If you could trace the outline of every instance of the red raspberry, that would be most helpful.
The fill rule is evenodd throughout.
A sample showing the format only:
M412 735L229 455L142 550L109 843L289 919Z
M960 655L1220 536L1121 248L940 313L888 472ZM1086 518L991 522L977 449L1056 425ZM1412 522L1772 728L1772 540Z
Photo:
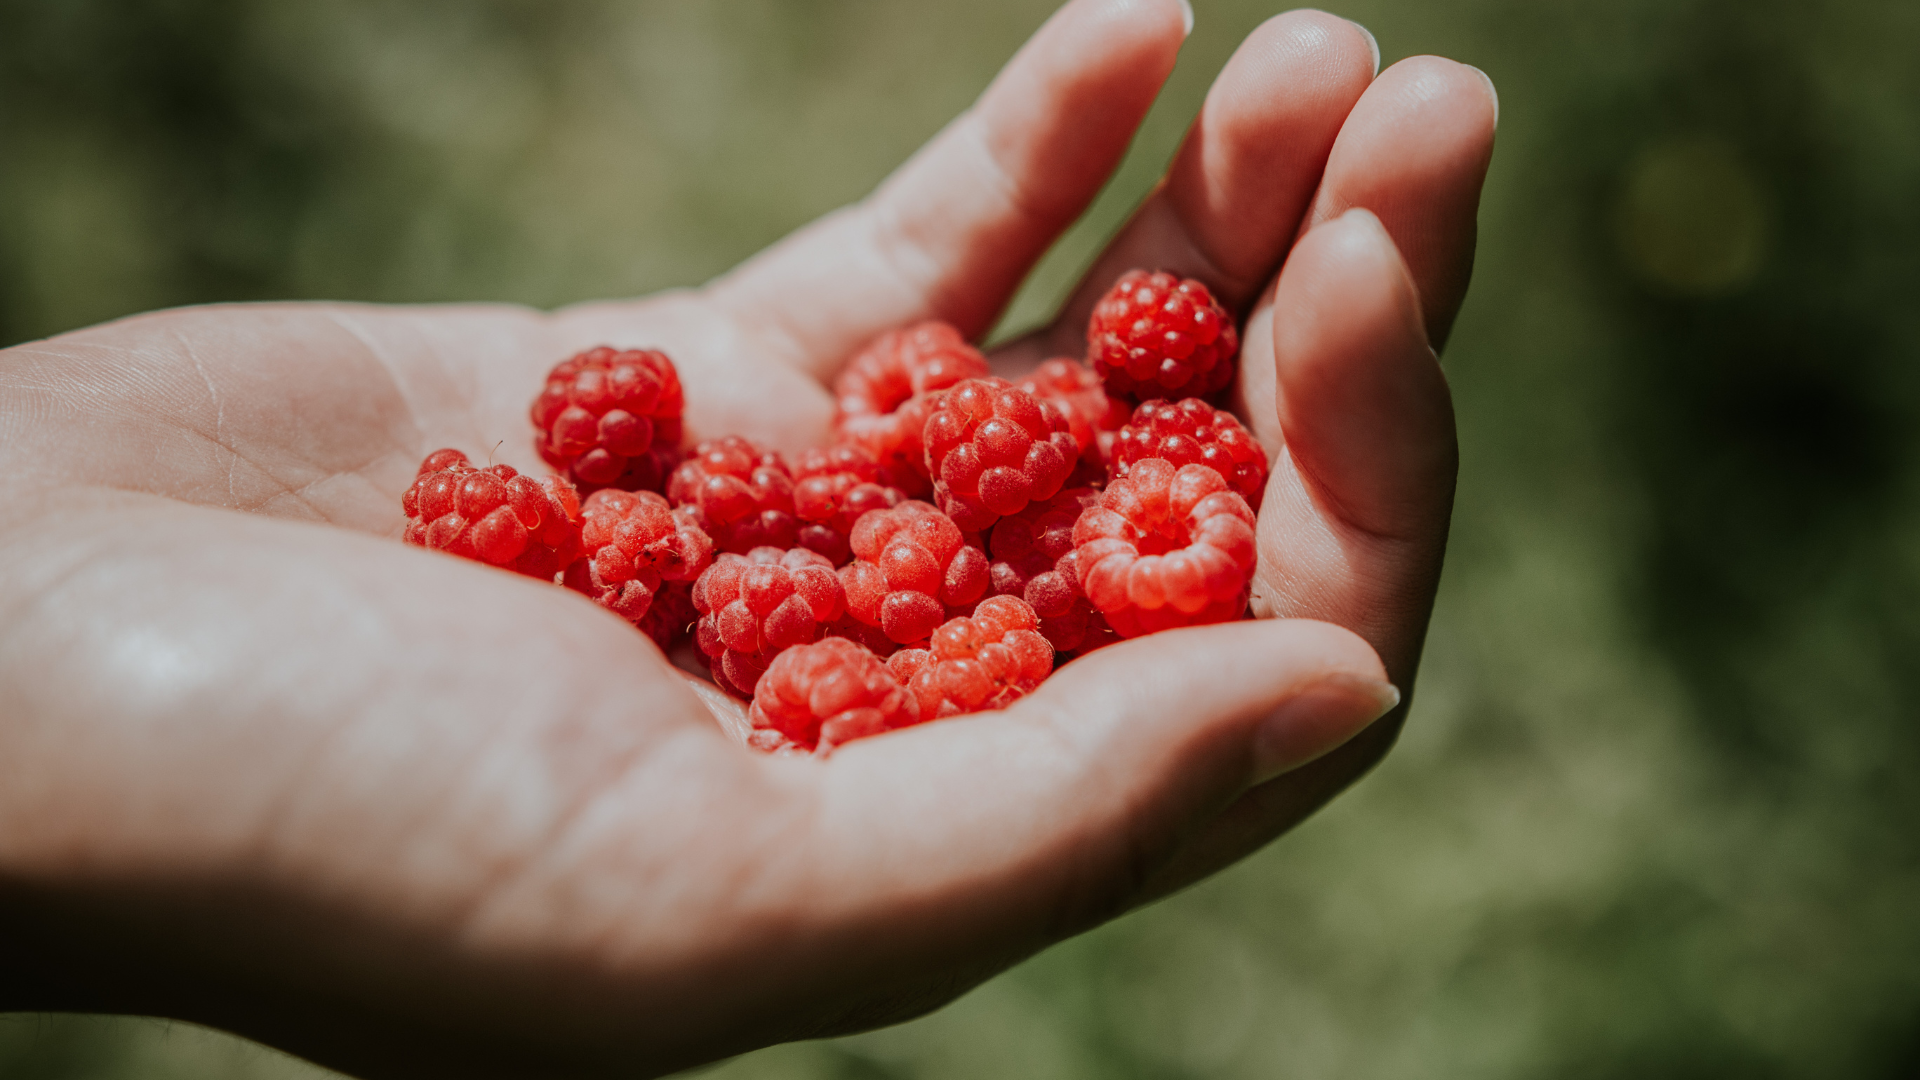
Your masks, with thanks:
M775 658L756 688L749 716L755 730L751 744L763 749L797 748L825 753L849 741L913 725L922 719L914 699L881 659L860 645L841 638L825 638L817 643L788 649Z
M829 561L804 547L785 551L763 546L743 555L722 553L695 584L690 597L701 616L695 630L696 642L709 661L718 684L745 697L752 697L759 678L782 650L820 640L823 628L841 617L846 608L846 594Z
M1125 425L1130 413L1126 402L1109 394L1098 375L1082 363L1066 357L1046 360L1016 386L1044 401L1051 401L1063 411L1084 458L1104 453L1100 436L1110 436ZM1104 457L1100 457L1102 474L1104 480Z
M1060 490L1080 452L1064 413L1057 407L994 377L963 381L936 398L924 432L928 464L936 479L936 494L942 508L963 530L981 532L1002 516L1018 513L1031 501L1048 499Z
M783 457L737 435L699 443L692 455L675 469L666 492L674 506L688 506L697 510L696 518L722 551L745 553L757 547L793 548L797 543L799 523L795 516L793 483Z
M835 427L842 440L865 448L881 466L881 483L901 489L907 496L918 497L931 492L931 476L925 463L921 440L928 410L926 395L970 378L985 376L989 369L984 357L947 323L930 321L882 335L851 360L836 379L834 389L838 403Z
M1083 591L1118 634L1129 638L1172 627L1234 620L1244 616L1257 557L1253 511L1215 470L1196 464L1177 467L1163 459L1149 458L1134 462L1126 478L1115 480L1101 496L1100 504L1086 510L1075 524L1076 568Z
M539 453L554 468L568 473L588 491L603 487L659 491L679 457L684 401L678 374L666 354L652 350L620 350L599 346L561 362L548 375L545 387L530 409Z
M967 545L959 528L944 514L924 502L907 501L890 510L869 512L855 525L850 541L856 560L841 570L849 613L864 625L880 627L891 641L901 644L921 643L955 609L974 603L985 593L989 582L988 560L981 549Z
M1147 458L1162 458L1176 465L1199 464L1215 469L1257 512L1269 470L1265 451L1236 418L1194 397L1176 402L1157 399L1144 402L1134 411L1131 421L1121 429L1113 446L1112 467L1114 477L1124 477L1133 462Z
M564 584L635 623L641 625L664 582L688 582L698 577L712 561L713 544L688 510L673 510L662 496L653 492L629 492L609 488L593 492L581 507L581 557L567 567Z
M1131 397L1204 396L1226 387L1233 375L1239 339L1231 316L1200 282L1166 273L1135 270L1123 275L1094 308L1088 331L1089 361L1111 392Z
M1052 672L1055 649L1038 631L1039 618L1025 601L1009 596L993 596L980 602L973 616L951 619L933 631L929 648L897 651L887 662L894 674L909 685L923 718L930 719L1006 707L1038 686Z
M645 616L635 625L653 640L663 653L669 653L680 643L689 639L700 615L690 599L691 583L683 581L663 582L647 609Z
M905 495L896 488L879 483L880 468L870 453L848 443L825 449L810 449L801 453L793 468L795 513L803 523L799 528L799 543L826 556L835 566L844 565L852 559L849 537L859 518L869 510L891 508L904 500Z
M462 451L444 448L428 455L401 501L409 522L403 538L408 543L445 551L551 582L579 550L579 499L572 485L561 477L549 476L537 481L504 464L476 470Z
M1040 631L1060 653L1071 653L1089 640L1089 633L1096 642L1110 637L1103 617L1091 605L1079 586L1072 529L1085 508L1098 503L1099 493L1087 487L1065 489L1048 502L1031 504L1024 512L1000 519L990 534L992 588L995 594L1023 597L1041 618Z

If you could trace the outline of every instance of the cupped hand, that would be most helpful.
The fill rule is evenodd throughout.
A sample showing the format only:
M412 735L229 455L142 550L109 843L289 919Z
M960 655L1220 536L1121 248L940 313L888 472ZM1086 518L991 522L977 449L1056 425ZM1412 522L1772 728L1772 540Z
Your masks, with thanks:
M877 331L931 317L983 334L1036 259L1098 192L1170 70L1186 29L1178 0L1074 0L1040 30L977 102L864 202L830 215L705 288L546 314L495 306L392 309L320 304L211 308L148 315L0 353L0 946L0 1007L166 1014L226 1027L364 1076L654 1074L772 1042L884 1024L934 1007L1027 954L1225 865L1294 824L1379 759L1398 724L1395 687L1410 688L1444 548L1455 464L1451 410L1434 353L1464 293L1496 106L1482 75L1442 59L1409 59L1378 76L1371 39L1352 23L1311 11L1276 17L1254 32L1222 73L1174 164L1051 326L998 352L998 368L1076 352L1091 303L1124 268L1150 265L1201 278L1247 318L1238 407L1277 458L1260 519L1256 621L1162 633L1075 660L1014 708L852 743L824 762L759 757L725 736L704 694L625 623L569 592L401 544L398 498L424 452L447 444L532 469L526 406L553 361L599 343L665 348L682 370L692 438L744 431L791 450L826 440L834 369Z

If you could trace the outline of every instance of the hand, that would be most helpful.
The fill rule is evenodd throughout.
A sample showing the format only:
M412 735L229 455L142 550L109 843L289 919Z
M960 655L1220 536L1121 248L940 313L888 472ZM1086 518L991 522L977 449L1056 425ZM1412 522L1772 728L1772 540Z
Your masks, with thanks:
M1091 301L1126 266L1162 266L1205 279L1248 319L1241 407L1279 456L1262 514L1258 614L1293 617L1164 633L1071 663L1014 709L854 743L823 764L744 753L646 638L572 593L399 544L398 496L426 450L452 444L531 468L524 410L548 365L600 342L664 347L682 367L694 436L749 432L791 449L824 440L832 406L821 380L876 331L930 316L982 334L1037 257L1094 196L1171 68L1184 31L1176 0L1074 0L1041 30L974 106L862 204L834 213L704 289L562 311L290 305L199 309L150 315L7 351L0 359L0 701L0 1008L141 1011L223 1026L365 1076L661 1072L777 1041L872 1026L920 1014L1037 949L1226 864L1308 814L1385 752L1397 714L1351 741L1412 680L1444 545L1455 461L1451 411L1433 353L1463 295L1493 122L1491 90L1473 70L1432 58L1407 61L1375 79L1369 38L1350 23L1314 12L1279 16L1254 33L1224 71L1171 171L1050 329L1002 350L998 366L1076 351Z

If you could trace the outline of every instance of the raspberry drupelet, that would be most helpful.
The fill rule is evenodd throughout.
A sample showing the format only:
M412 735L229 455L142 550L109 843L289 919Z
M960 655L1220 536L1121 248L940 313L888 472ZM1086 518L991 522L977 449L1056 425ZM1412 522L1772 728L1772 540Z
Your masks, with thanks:
M1138 399L1180 396L1206 396L1222 389L1232 380L1239 343L1232 317L1200 282L1166 273L1135 270L1124 275L1095 306L1088 328L1089 362L1112 393Z
M846 609L846 595L833 567L824 557L804 548L785 550L761 546L744 555L722 553L696 582L690 597L701 616L695 630L695 642L707 659L718 685L751 699L759 679L782 650L819 641L825 627L841 617Z
M880 466L868 451L848 443L826 448L812 448L801 453L793 465L795 515L800 519L798 538L800 545L821 553L837 566L844 565L852 559L849 537L859 518L869 510L887 509L899 504L906 497L899 489L880 483Z
M1200 463L1220 473L1231 489L1242 495L1254 511L1258 511L1269 471L1265 450L1235 417L1194 397L1175 402L1158 399L1142 402L1114 441L1111 466L1114 477L1124 477L1132 463L1145 458L1162 458L1178 466Z
M748 743L758 749L814 751L823 755L849 741L917 724L922 716L913 697L884 661L860 644L832 636L815 643L788 649L775 658L756 688L748 717L755 729Z
M1088 486L1065 489L1049 501L1033 503L1021 513L1000 519L989 534L990 572L994 594L1022 597L1040 616L1040 632L1062 654L1072 653L1091 641L1103 643L1112 637L1103 618L1091 605L1079 586L1073 543L1074 525L1085 508L1098 503L1099 493Z
M965 608L986 593L989 583L989 563L982 549L968 545L958 526L946 515L925 502L907 501L892 509L865 514L856 525L849 540L856 560L839 571L846 593L848 611L859 623L880 628L892 642L903 645L921 643L955 609Z
M859 446L873 456L880 469L879 481L913 498L930 493L932 477L925 463L921 440L928 412L927 394L988 374L987 361L950 324L930 321L881 335L853 358L834 381L837 408L835 428L841 440Z
M444 551L551 582L577 554L580 542L579 501L573 486L561 477L549 476L537 481L502 463L477 470L463 452L443 448L428 455L420 466L415 481L402 496L402 506L410 521L402 538L408 543Z
M1216 471L1196 463L1177 467L1163 459L1151 458L1134 462L1127 477L1115 480L1102 494L1099 504L1084 511L1074 527L1076 569L1083 592L1119 635L1129 638L1168 628L1234 620L1244 616L1257 557L1253 511Z
M908 649L895 653L887 662L893 673L909 686L924 720L1004 708L1036 688L1052 671L1055 649L1038 631L1040 619L1025 601L1011 596L994 596L981 601L972 616L951 619L934 630L927 649Z
M619 350L600 346L564 360L548 374L545 386L530 408L539 453L549 465L570 475L586 491L613 486L626 490L660 491L679 457L684 399L676 369L665 354L654 350Z
M564 584L640 626L665 582L691 582L707 568L713 557L713 544L689 511L672 509L664 498L655 492L630 492L609 488L593 492L581 506L581 555L566 568Z
M783 457L737 435L701 443L674 471L666 492L673 505L690 507L719 550L741 554L765 545L786 550L797 545L799 522L795 516L793 481Z
M928 465L936 480L936 497L942 510L963 530L979 533L1003 516L1020 512L1032 501L1049 499L1061 489L1081 451L1060 408L997 378L965 380L936 397L924 434Z

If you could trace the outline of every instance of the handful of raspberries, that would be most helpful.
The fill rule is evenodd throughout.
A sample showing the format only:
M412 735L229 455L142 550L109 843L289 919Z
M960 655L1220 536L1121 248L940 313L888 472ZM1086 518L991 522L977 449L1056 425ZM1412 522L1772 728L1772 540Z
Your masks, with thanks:
M824 755L846 742L937 719L1005 707L1036 688L1060 662L1130 636L1245 617L1256 560L1255 513L1269 468L1264 452L1234 417L1203 400L1229 385L1239 357L1234 321L1200 282L1136 270L1122 277L1092 312L1088 360L1051 359L1019 385L991 376L985 358L948 325L933 321L884 334L860 351L836 380L835 444L806 451L795 462L738 434L684 446L682 385L670 358L656 350L593 349L558 363L530 408L538 453L561 474L536 480L502 464L479 469L453 448L429 453L401 502L409 521L404 540L571 588L632 623L667 652L689 642L717 685L749 702L753 748L775 753Z

